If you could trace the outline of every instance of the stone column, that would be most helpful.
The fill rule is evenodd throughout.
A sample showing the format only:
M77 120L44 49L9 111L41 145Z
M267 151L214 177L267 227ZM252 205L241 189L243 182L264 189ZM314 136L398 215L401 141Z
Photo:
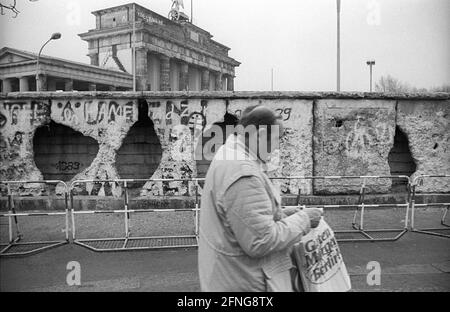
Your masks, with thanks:
M73 79L67 79L64 81L65 85L64 90L67 91L73 91Z
M160 74L161 80L160 87L161 91L170 91L170 58L165 55L161 55L160 58L161 65L160 66L161 72L161 76Z
M99 54L97 53L93 54L89 54L90 60L91 61L91 65L98 66L99 66Z
M7 78L3 80L3 91L1 92L5 93L9 93L12 92L12 78Z
M227 91L234 91L234 77L232 76L227 76Z
M19 88L20 92L28 92L29 90L29 84L28 77L20 77L19 80Z
M207 91L209 90L210 80L210 71L208 69L204 69L203 71L202 69L201 84L201 91Z
M102 16L98 15L96 17L96 28L99 29L101 28L101 17Z
M89 83L88 90L91 91L96 91L96 84L94 83Z
M183 91L187 91L189 87L189 65L186 63L182 63L180 70L180 90Z
M147 49L139 48L141 49L136 49L136 84L137 82L136 89L137 91L150 91L148 90L147 90L148 82L148 51Z
M41 73L38 77L36 90L39 92L40 91L47 91L47 76L42 74Z
M223 91L223 74L219 72L216 77L216 85L215 87L216 91Z

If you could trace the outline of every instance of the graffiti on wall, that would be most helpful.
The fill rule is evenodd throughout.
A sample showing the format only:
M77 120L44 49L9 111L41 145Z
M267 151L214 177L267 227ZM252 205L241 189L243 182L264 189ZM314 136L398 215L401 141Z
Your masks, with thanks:
M12 161L18 158L19 158L20 149L23 142L23 137L25 133L20 131L16 131L14 135L11 137L4 137L1 133L0 136L0 161Z
M98 150L95 157L91 162L86 160L67 158L58 159L57 163L53 163L53 170L65 175L76 174L71 180L96 179L116 179L120 178L115 167L116 154L129 130L138 119L138 106L136 100L122 99L77 99L67 98L53 101L52 104L51 117L55 122L71 128L87 137L94 139L98 145ZM107 185L100 186L96 184L92 186L95 194L97 189L100 194L109 194ZM115 186L111 186L112 194L117 194Z
M305 100L287 100L281 99L277 100L242 99L230 101L226 110L240 119L243 112L249 107L257 105L263 105L273 110L279 116L283 123L284 132L280 144L278 155L272 154L270 159L272 160L269 167L269 175L274 176L308 176L312 175L313 165L311 148L313 135L312 131L313 121L313 101ZM288 180L277 182L280 189L283 193L290 194L298 194L299 190L304 194L310 194L312 191L311 181Z
M174 126L180 125L187 126L194 135L202 131L206 123L205 111L207 107L207 101L201 101L201 110L192 110L187 99L181 101L161 101L149 102L149 116L153 121L155 125L160 130L160 133L164 133L164 128L171 130Z
M48 120L50 116L50 106L48 101L36 100L7 100L0 103L0 178L9 180L24 179L31 176L39 178L39 172L34 164L30 141L36 128Z
M169 142L173 151L172 156L176 158L180 158L179 152L182 154L186 154L187 151L192 152L194 146L197 138L201 135L206 124L206 117L207 101L201 101L200 106L194 109L186 99L181 101L159 101L149 102L149 116L154 123L157 132L160 138L164 142ZM184 155L184 159L191 156Z
M396 112L396 101L390 101L346 100L324 99L316 102L315 113L315 134L314 157L315 163L314 174L319 176L338 175L358 176L371 175L389 175L391 171L388 161L388 157L394 143ZM331 181L322 180L314 182L315 190L318 194L339 193L355 193L360 191L360 181L354 180L349 180L341 184L336 184ZM387 192L393 182L389 179L385 180L371 180L367 185L371 191L382 192Z
M3 103L3 112L4 113L0 112L0 128L3 128L7 126L14 126L19 125L21 116L25 119L29 119L25 122L30 125L34 125L38 123L41 123L43 119L49 117L49 105L46 103L38 101L8 101Z
M13 126L18 124L19 120L19 116L20 112L24 111L28 107L28 103L26 102L9 102L3 104L4 109L7 113L6 122L4 123L8 123Z
M54 163L54 168L60 172L71 172L73 171L78 172L81 167L83 167L83 166L80 162L74 161L70 161L68 162L64 161L60 161L55 164Z
M24 176L27 172L25 166L16 164L12 164L9 166L0 168L0 176L2 179L9 180L14 180L18 177Z
M149 112L149 116L153 122L163 149L162 161L154 175L155 177L169 179L189 179L193 177L195 173L194 149L207 123L207 116L208 102L204 100L190 101L188 100L163 100L159 101L148 101ZM190 191L191 186L186 182L174 182L172 183L150 183L143 187L149 190L154 195L170 194L175 195L187 195Z
M357 158L364 157L370 149L374 148L377 145L384 145L390 142L392 135L389 127L385 124L378 124L376 127L373 122L369 120L367 120L362 116L357 116L357 120L354 125L353 129L349 132L345 139L345 151L347 156L351 158Z
M6 124L7 120L6 116L1 113L0 114L0 129L4 127Z
M180 160L195 145L190 138L193 133L201 133L206 124L214 123L212 116L223 116L223 109L239 118L246 107L260 103L274 109L281 115L286 126L281 158L283 167L281 174L309 176L314 174L319 175L389 173L387 156L392 146L396 123L407 132L414 160L418 162L418 172L445 171L448 167L448 129L448 101L433 101L425 103L417 100L404 101L361 99L356 100L332 99L301 100L213 99L206 101L199 99L157 99L148 99L149 113L164 149L164 156L155 178L164 177L196 176L195 162ZM42 178L33 161L32 141L34 130L50 116L55 122L67 125L97 140L101 147L95 162L78 178L116 178L115 153L133 122L137 121L137 109L136 100L122 99L69 98L52 100L52 107L49 100L25 100L8 98L0 102L0 174L2 178L37 179ZM87 161L74 158L54 158L52 168L65 173L87 164ZM99 185L92 186L89 193L106 194L113 193L114 185ZM163 186L165 192L177 195L185 193L175 182ZM316 185L316 191L340 192L346 189L341 186ZM290 191L295 191L298 185L288 185ZM440 189L435 182L430 191ZM312 144L311 137L316 139L317 144ZM306 186L302 193L308 193ZM316 165L313 172L313 159ZM433 135L440 135L437 140Z
M281 121L289 121L291 118L292 111L292 107L285 107L281 108L277 108L274 110L277 115L283 120ZM242 116L243 111L242 109L238 109L233 111L235 112L233 113L236 117L241 118Z
M391 143L393 135L392 128L385 123L376 123L365 115L357 115L355 119L344 119L335 118L331 119L328 125L330 126L329 133L336 133L336 135L331 135L327 137L324 137L323 146L324 152L329 155L337 154L341 154L341 153L347 157L355 159L360 158L365 158L370 156L370 151L376 149L377 146L383 146Z
M53 109L55 110L61 120L66 123L78 125L82 124L95 125L105 125L120 121L124 121L127 123L135 122L135 107L134 102L119 103L119 101L111 100L106 100L72 101L68 100L66 101L58 101Z

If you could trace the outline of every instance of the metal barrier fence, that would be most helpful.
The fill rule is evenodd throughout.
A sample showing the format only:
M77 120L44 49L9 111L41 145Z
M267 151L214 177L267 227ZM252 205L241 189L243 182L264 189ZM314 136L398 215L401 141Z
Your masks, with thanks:
M69 209L71 216L72 239L74 243L96 251L146 250L150 249L185 248L198 246L199 221L200 204L199 199L199 182L205 179L119 179L115 180L84 180L74 181L68 186L62 181L57 180L39 181L0 181L8 187L8 213L0 216L8 218L9 238L9 243L1 248L0 255L25 255L61 245L69 242ZM447 214L450 203L415 204L416 192L416 185L426 177L443 178L449 178L450 174L441 176L420 176L412 183L407 176L318 176L281 177L271 178L272 180L329 181L358 180L357 184L351 186L359 188L359 196L357 204L328 205L310 205L305 207L325 208L324 209L354 208L353 218L351 222L351 230L341 230L335 231L338 241L343 242L376 241L396 241L408 231L409 212L411 208L411 229L416 232L448 237L448 235L429 232L437 229L419 229L414 226L415 209L419 207L438 206L446 206L448 210L444 212L443 220ZM168 183L178 182L187 184L194 183L195 195L195 208L171 209L130 209L129 183L143 183L141 182ZM65 212L45 213L15 213L14 198L10 190L10 185L19 184L61 184L65 186ZM146 213L179 213L182 212L192 212L194 219L194 232L188 235L160 236L132 236L130 228L130 215ZM75 187L87 183L113 183L122 187L123 209L113 210L104 210L74 211ZM65 241L42 241L21 243L21 235L18 226L17 217L50 216L60 216L65 215ZM116 238L109 237L101 238L77 238L76 215L123 214L124 218L123 236ZM368 204L366 195L370 185L369 181L382 179L404 180L408 187L408 198L405 204L388 203L384 204ZM366 224L365 213L367 209L388 208L405 208L405 219L403 228L387 228L367 229ZM15 237L13 231L13 222L15 223L17 232ZM446 223L442 221L443 226L450 227ZM343 185L335 183L334 185Z
M446 219L450 206L450 202L438 203L430 203L416 204L417 186L423 185L425 179L433 178L436 179L447 179L449 182L450 174L445 175L422 175L418 176L413 180L411 190L411 231L424 234L437 236L450 238L450 225L446 223ZM416 226L416 209L419 208L427 208L425 207L436 208L442 207L443 211L443 214L440 221L441 227L436 227L420 228Z
M58 180L46 180L44 181L0 181L0 184L6 185L8 190L8 213L4 214L0 214L0 217L4 217L8 218L8 243L1 245L0 252L0 256L15 256L28 255L69 243L69 222L68 209L67 186L65 182ZM11 185L22 185L25 184L43 184L47 185L52 184L56 185L61 184L65 187L64 197L65 207L65 212L40 213L17 213L15 208L14 197L11 191ZM65 216L65 239L56 241L43 241L21 242L23 237L20 231L19 226L18 217L37 217L40 216ZM13 233L13 221L16 228L16 234Z
M122 251L175 248L188 248L198 246L199 220L199 210L198 181L203 179L120 179L118 180L81 180L72 182L69 189L71 217L72 223L72 235L74 243L95 251ZM191 209L129 209L129 190L128 185L131 183L141 183L143 182L167 183L174 182L180 182L195 183L195 208ZM194 232L190 235L166 236L148 236L132 237L130 229L130 214L151 213L157 213L169 213L192 212L194 216ZM123 189L123 209L119 210L105 210L75 211L73 202L74 200L74 187L78 185L87 183L112 183L121 184ZM80 239L76 237L77 232L76 230L75 215L103 214L112 214L124 214L124 236L117 238L110 237L93 239Z
M340 230L334 231L337 237L338 242L383 241L396 241L408 231L408 220L410 204L410 193L408 190L408 198L405 204L369 204L365 203L366 198L367 184L367 180L390 179L404 180L410 190L410 180L408 176L322 176L288 177L272 178L272 180L309 180L313 181L318 180L340 180L359 179L361 182L359 194L358 204L334 205L316 205L304 206L310 208L321 208L325 209L348 208L355 208L353 219L351 224L352 230ZM403 228L394 229L390 228L372 229L365 229L365 210L373 208L389 208L391 207L405 208L405 219ZM359 223L357 221L358 212L360 214Z

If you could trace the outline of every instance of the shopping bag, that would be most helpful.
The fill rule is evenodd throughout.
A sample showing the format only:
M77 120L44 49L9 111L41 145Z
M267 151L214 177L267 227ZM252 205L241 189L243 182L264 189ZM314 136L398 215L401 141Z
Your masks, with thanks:
M300 242L294 245L292 256L297 269L297 283L301 283L300 288L303 286L303 290L307 292L345 292L351 290L351 282L336 239L334 233L327 223L322 218L317 228L311 230L307 235L303 236Z

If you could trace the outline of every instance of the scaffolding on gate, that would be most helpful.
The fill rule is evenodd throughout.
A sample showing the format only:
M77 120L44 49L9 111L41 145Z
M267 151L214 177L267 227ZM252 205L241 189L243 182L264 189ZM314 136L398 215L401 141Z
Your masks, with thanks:
M411 231L413 232L442 237L450 238L450 226L446 221L450 206L450 200L443 202L420 203L416 203L417 193L417 187L423 185L426 179L438 179L442 181L447 181L449 184L450 174L445 174L443 175L422 175L418 176L413 180L411 190ZM429 227L423 228L417 225L417 208L430 208L432 209L441 208L443 213L440 219L440 227Z
M395 241L402 237L408 230L408 220L411 194L410 189L410 177L401 175L391 176L384 176L299 176L272 178L272 180L288 180L307 181L328 180L332 181L353 180L360 180L358 204L320 205L302 205L303 207L308 208L336 209L347 208L353 208L354 212L350 230L338 230L334 231L339 242L353 242L368 241L372 242L379 241ZM366 198L369 180L378 180L380 179L403 180L408 187L408 196L404 204L391 203L383 204L370 204L366 203ZM384 228L368 229L365 224L365 214L367 209L376 209L379 208L405 208L405 217L403 227L399 228ZM293 206L285 206L286 209ZM301 204L298 202L296 207Z
M42 181L0 181L0 184L6 185L8 190L7 195L8 200L7 205L8 212L6 213L0 214L0 218L7 218L8 232L8 243L4 244L0 244L0 257L30 255L42 251L69 243L69 216L67 190L67 185L65 182L58 180L44 180ZM20 213L16 211L15 204L15 197L11 189L11 185L23 185L25 184L36 184L55 185L62 184L64 187L64 198L65 208L64 212L40 212ZM58 216L64 216L65 224L64 233L65 237L61 240L47 241L24 241L24 236L20 231L20 229L18 217L41 217L43 216L49 216L53 217Z
M72 237L74 243L92 250L101 252L112 251L146 250L155 249L182 248L198 247L199 219L199 201L198 182L204 179L116 179L114 180L79 180L72 182L69 188L69 192L72 229ZM163 183L183 182L190 183L194 183L195 193L195 208L165 209L130 209L129 185L132 183L148 183L146 182ZM194 232L189 235L183 235L137 236L133 236L130 227L130 214L157 213L180 213L182 212L192 212L194 219ZM123 209L115 210L97 210L75 211L74 206L74 186L89 183L114 183L122 188ZM116 238L111 237L97 238L78 238L77 234L76 215L93 215L95 214L123 214L124 221L123 236Z

